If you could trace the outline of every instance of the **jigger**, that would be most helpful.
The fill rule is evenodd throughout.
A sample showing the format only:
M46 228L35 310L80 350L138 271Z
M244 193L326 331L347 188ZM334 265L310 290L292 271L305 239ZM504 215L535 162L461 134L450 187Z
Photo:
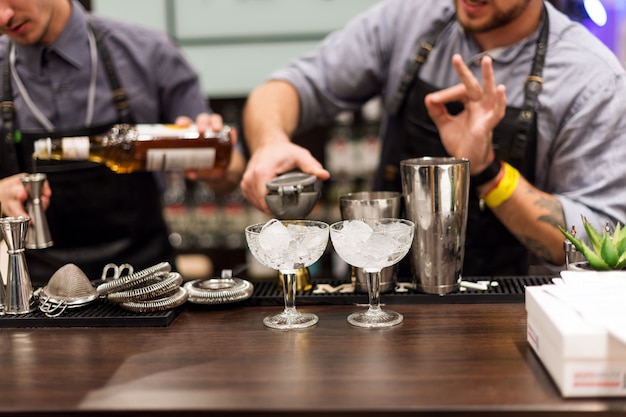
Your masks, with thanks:
M32 222L27 234L25 247L29 249L41 249L49 247L53 245L53 241L51 237L45 213L41 204L41 193L42 187L46 179L46 175L42 173L29 174L21 178L22 182L28 193L28 198L26 208Z
M4 314L22 314L30 312L36 309L35 299L31 281L24 254L24 244L30 218L25 216L0 218L0 226L7 246L8 262L4 304Z

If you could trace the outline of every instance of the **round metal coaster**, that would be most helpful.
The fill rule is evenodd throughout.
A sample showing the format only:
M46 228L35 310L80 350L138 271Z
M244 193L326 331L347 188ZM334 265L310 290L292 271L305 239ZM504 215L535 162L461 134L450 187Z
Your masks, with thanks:
M184 286L188 294L188 301L198 304L223 304L241 301L249 298L253 294L254 287L251 282L238 278L233 278L229 275L233 272L225 269L222 273L222 278L213 278L196 280L187 282Z

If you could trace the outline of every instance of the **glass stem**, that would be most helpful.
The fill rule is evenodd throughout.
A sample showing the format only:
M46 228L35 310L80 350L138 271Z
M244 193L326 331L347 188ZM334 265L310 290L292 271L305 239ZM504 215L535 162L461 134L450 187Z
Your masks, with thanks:
M380 311L380 293L381 269L374 269L364 268L367 277L367 281L369 300L369 311Z
M296 281L296 277L297 269L290 269L288 270L282 270L281 272L283 287L285 307L285 312L296 312L295 303Z

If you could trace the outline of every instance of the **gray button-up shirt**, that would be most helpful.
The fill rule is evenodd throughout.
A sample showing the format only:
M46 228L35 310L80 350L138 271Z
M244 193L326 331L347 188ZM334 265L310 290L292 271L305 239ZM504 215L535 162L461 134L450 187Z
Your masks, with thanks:
M131 111L137 123L174 122L177 116L184 115L194 118L201 112L207 111L207 103L202 94L197 74L184 59L180 51L165 34L131 24L94 16L94 24L102 34L121 84L127 90ZM91 64L86 11L77 1L73 1L71 17L65 29L53 44L46 46L23 46L16 44L16 69L31 99L57 129L83 128L87 109L87 95L91 74ZM99 53L93 126L117 122L118 115L111 99L111 88L104 67L102 57ZM43 127L25 103L18 90L13 87L18 128L27 131L35 130L43 131ZM9 38L5 36L0 39L0 65L4 65ZM46 65L52 66L54 70L44 71Z

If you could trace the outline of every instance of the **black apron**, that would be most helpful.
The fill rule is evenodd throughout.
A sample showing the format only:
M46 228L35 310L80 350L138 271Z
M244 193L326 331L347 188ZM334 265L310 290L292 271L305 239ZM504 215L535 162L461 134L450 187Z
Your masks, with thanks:
M400 132L389 132L400 140L386 141L383 149L382 162L377 174L376 189L402 191L398 165L401 160L422 156L449 156L443 147L436 126L428 114L424 101L426 95L440 89L419 79L419 72L441 31L455 20L453 16L438 28L431 41L421 45L414 61L410 62L392 107L392 120L389 126L397 125L402 126ZM528 251L488 209L481 207L480 200L474 186L470 183L470 194L463 274L469 276L524 275L528 273ZM513 165L532 183L534 178L536 153L536 101L541 89L543 67L547 46L549 21L544 9L544 22L536 46L536 51L531 73L526 82L523 108L507 107L505 117L493 131L493 145L496 157ZM447 105L451 114L457 114L463 110L463 105L457 102Z
M54 245L47 249L26 250L26 260L33 285L37 287L45 285L53 273L63 265L73 263L82 269L91 280L100 278L103 267L108 263L130 263L136 269L142 269L166 260L174 266L174 252L168 241L168 232L162 213L161 192L153 173L116 174L103 165L85 161L47 161L37 160L36 171L46 174L53 193L46 215ZM34 172L32 156L34 141L43 137L60 137L87 136L104 132L115 123L133 123L125 90L121 86L117 77L109 54L102 41L99 33L90 21L90 28L94 34L98 51L103 61L112 88L113 102L117 109L119 119L106 125L68 131L40 132L31 131L14 134L20 127L16 126L8 53L3 72L3 100L0 109L3 121L1 141L0 176L4 177L21 172Z

